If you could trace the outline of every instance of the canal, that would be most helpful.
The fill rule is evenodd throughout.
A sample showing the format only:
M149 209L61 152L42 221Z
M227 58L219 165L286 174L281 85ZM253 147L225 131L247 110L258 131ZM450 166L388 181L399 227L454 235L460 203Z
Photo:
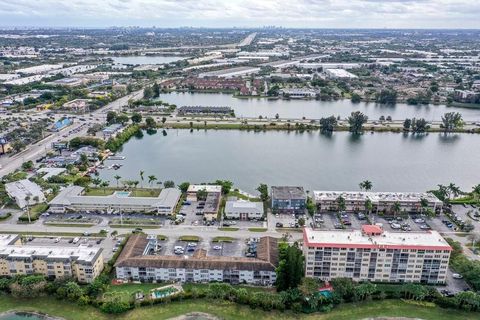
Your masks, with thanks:
M480 145L477 135L430 133L422 136L406 135L399 133L367 133L361 136L354 136L347 132L336 132L330 137L322 135L317 132L306 133L267 131L258 133L235 130L196 130L192 132L188 130L170 129L163 134L160 129L155 135L144 134L143 138L133 138L124 145L120 154L127 156L125 160L106 161L106 167L114 163L124 164L119 170L102 169L99 176L115 185L114 175L121 175L121 180L140 180L139 170L145 171L144 176L155 175L159 181L172 180L177 184L186 181L194 183L210 182L220 178L233 181L236 187L252 192L261 183L272 185L301 185L309 189L344 190L357 190L359 182L365 179L371 180L376 191L424 191L442 184L453 182L467 190L480 181Z
M238 98L234 97L230 94L208 93L176 93L161 94L159 99L168 103L175 104L179 107L184 106L228 106L233 108L237 117L258 117L260 116L272 118L277 114L282 118L300 118L305 117L309 119L315 119L335 115L345 119L352 111L360 111L367 115L370 120L377 120L382 116L386 117L391 116L393 120L403 120L406 118L424 118L428 121L440 121L445 112L460 112L465 120L474 121L480 121L480 110L454 107L448 107L444 105L427 105L415 106L399 103L392 105L377 104L373 102L369 103L364 102L354 103L347 99L334 101L300 100L271 100L264 98Z

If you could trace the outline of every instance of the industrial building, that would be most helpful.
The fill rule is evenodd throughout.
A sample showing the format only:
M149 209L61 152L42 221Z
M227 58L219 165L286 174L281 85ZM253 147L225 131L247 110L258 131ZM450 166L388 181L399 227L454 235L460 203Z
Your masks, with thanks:
M90 283L100 274L103 269L103 257L102 253L103 249L84 245L73 245L65 246L61 245L55 246L23 245L20 236L12 234L13 235L0 235L0 276L10 276L36 274L41 274L53 279L72 278L76 279L79 283Z
M303 232L304 243L303 248L305 259L305 276L317 278L326 281L336 278L349 278L355 281L400 282L412 282L432 284L445 284L450 255L452 249L439 233L435 231L400 233L385 231L377 225L364 225L361 230L347 231L340 231L314 230L306 227Z

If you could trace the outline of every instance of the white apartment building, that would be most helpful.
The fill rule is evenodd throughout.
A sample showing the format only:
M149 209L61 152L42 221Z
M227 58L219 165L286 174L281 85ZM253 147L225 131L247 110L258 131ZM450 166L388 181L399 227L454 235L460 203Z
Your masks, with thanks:
M230 200L226 202L225 209L225 217L228 219L238 219L242 220L253 219L259 219L263 218L264 213L264 209L263 202L254 202L243 200Z
M236 284L245 284L269 286L274 284L276 279L275 269L278 264L278 244L277 239L270 237L261 237L257 247L257 258L222 256L207 256L206 250L199 249L191 256L156 255L155 249L158 245L156 238L149 238L145 235L138 234L130 237L115 265L117 279L147 282L171 281L184 283L189 282L203 283L215 281Z
M20 208L24 208L28 205L34 205L38 203L45 202L46 200L45 196L40 186L33 182L27 179L21 180L5 184L5 189L10 198L14 199Z
M314 277L326 281L336 278L345 277L357 281L368 280L378 282L413 282L433 284L445 284L450 254L452 249L439 233L435 231L421 232L399 233L383 231L378 225L363 225L362 230L348 231L327 231L305 228L303 233L304 239L303 249L305 258L305 277Z
M418 212L422 211L422 207L421 203L423 198L428 202L427 207L433 210L441 209L443 203L431 193L399 192L371 192L349 191L313 191L314 200L319 212L338 211L338 203L337 198L342 197L345 201L345 211L350 212L356 212L365 211L365 204L368 198L372 204L372 212L390 212L393 206L397 201L400 205L401 212Z

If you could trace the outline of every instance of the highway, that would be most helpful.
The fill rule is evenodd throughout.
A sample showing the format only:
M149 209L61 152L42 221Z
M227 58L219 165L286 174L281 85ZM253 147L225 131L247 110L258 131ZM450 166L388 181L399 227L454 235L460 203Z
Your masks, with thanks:
M1 167L0 172L0 177L10 173L21 166L21 164L27 161L32 160L32 161L44 155L52 149L52 143L59 140L69 140L75 137L86 135L89 126L84 122L77 121L72 125L58 132L53 132L46 138L32 145L27 146L27 148L19 153L10 157L6 156L0 157L0 163ZM120 111L122 106L126 105L130 99L138 99L142 97L143 93L143 89L118 99L90 113L93 117L102 118L102 120L106 117L102 115L109 111ZM89 114L85 114L86 117Z

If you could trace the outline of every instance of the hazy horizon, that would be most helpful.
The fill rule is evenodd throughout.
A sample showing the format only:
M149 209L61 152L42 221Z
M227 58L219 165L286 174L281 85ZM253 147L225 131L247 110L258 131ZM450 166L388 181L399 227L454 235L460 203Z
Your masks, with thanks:
M470 0L305 0L286 0L281 2L273 0L147 0L108 0L100 1L88 0L69 2L58 0L0 0L0 26L4 28L9 27L89 28L124 27L130 26L168 28L190 27L207 28L259 28L265 26L276 26L288 28L336 29L480 29L480 1Z

